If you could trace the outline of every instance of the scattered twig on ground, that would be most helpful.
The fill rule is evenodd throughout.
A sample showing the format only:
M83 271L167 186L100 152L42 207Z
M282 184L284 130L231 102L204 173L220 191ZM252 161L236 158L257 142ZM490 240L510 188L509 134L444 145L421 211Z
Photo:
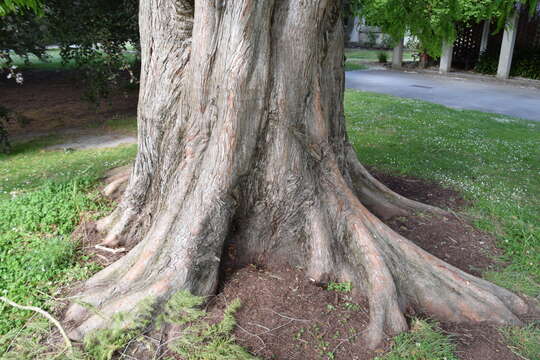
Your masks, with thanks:
M248 322L248 324L260 327L266 330L271 330L267 327L256 323L250 322Z
M285 318L292 321L308 322L311 320L305 319L300 319L284 315L277 312L272 309L266 309L281 317Z
M115 249L106 247L101 245L95 245L95 247L96 249L108 252L115 254L123 252L126 252L126 248L123 247Z
M365 330L358 333L354 334L349 337L345 339L341 339L340 343L337 344L332 351L332 353L335 353L338 348L343 344L346 342L348 342L352 339L359 336L359 335L363 333L368 330Z
M71 342L65 331L61 325L59 321L58 321L51 315L46 311L38 307L32 306L28 306L20 305L4 297L0 297L0 300L14 307L22 310L33 311L38 313L42 315L52 322L57 328L60 332L63 338L66 345L66 349L71 352L73 347Z
M266 343L264 341L258 334L254 334L245 329L241 326L237 324L236 326L241 330L245 332L247 334L253 337L255 337L262 343L262 347L255 352L256 353L260 351L266 347Z

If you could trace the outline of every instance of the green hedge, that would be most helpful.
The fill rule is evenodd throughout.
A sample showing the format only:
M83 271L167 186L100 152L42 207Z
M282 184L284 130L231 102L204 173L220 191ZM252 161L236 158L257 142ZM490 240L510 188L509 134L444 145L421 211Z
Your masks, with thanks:
M510 75L533 79L540 79L540 48L530 48L528 49L516 49L514 56ZM475 67L475 71L486 74L495 74L497 71L499 56L499 52L487 51L481 55L478 62Z

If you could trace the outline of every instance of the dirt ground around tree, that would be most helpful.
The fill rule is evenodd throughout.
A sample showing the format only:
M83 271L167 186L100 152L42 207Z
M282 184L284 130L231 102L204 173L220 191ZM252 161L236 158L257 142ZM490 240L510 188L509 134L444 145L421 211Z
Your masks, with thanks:
M383 354L392 343L389 338L379 350L367 351L360 341L368 323L369 304L360 294L343 293L326 290L325 284L315 284L305 277L303 270L289 267L268 268L263 264L236 264L234 260L234 245L227 248L228 260L223 269L223 280L219 294L209 303L208 312L218 316L232 299L239 298L243 305L237 314L238 325L234 333L238 343L262 359L326 359L333 353L336 359L372 359ZM132 116L136 114L137 91L119 92L97 107L83 100L83 88L70 73L57 73L34 71L25 74L25 82L22 86L0 79L0 103L31 120L26 126L12 124L9 128L10 134L19 135L31 132L50 132L65 128L75 128L101 123L116 116ZM464 219L457 215L450 217L417 217L392 219L387 224L395 230L426 250L459 268L476 275L501 265L494 260L500 253L492 236L476 229ZM441 324L442 328L456 341L459 358L470 360L498 360L521 359L505 346L497 329L487 325L467 325ZM370 169L385 184L402 195L430 204L458 211L467 205L466 201L456 192L419 179L386 174ZM89 222L78 229L85 241L83 248L96 261L105 266L123 255L96 251L94 246L100 239ZM407 314L419 317L423 314Z
M51 71L29 70L24 72L24 83L20 86L12 80L7 80L4 75L0 77L0 105L14 112L22 121L11 121L7 126L10 136L17 138L31 136L32 134L43 135L65 128L78 128L102 125L105 121L117 117L136 116L138 89L125 89L112 93L110 97L97 104L92 103L84 99L86 88L77 77L76 72L68 71Z

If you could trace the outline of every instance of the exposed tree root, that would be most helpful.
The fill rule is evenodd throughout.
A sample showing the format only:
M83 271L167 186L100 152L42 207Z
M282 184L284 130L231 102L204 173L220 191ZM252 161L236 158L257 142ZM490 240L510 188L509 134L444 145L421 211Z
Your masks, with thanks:
M351 280L367 294L370 306L370 324L367 337L368 345L372 348L378 346L385 334L394 335L408 328L403 315L407 308L427 313L439 319L454 322L487 322L497 324L521 324L518 316L527 312L528 306L520 297L502 288L466 273L448 264L423 250L388 227L366 209L341 177L338 170L334 168L329 197L331 203L344 218L347 235L345 241L339 242L344 245L343 253L348 254L344 261L344 276Z
M415 201L402 196L391 190L372 176L358 160L356 153L352 145L348 145L347 150L347 159L349 171L356 195L364 205L372 212L384 220L396 216L409 216L420 212L448 216L451 214L442 209Z
M130 176L131 170L127 170L125 173L119 174L109 179L109 181L102 191L103 195L107 197L112 197L116 192L122 193L126 186Z

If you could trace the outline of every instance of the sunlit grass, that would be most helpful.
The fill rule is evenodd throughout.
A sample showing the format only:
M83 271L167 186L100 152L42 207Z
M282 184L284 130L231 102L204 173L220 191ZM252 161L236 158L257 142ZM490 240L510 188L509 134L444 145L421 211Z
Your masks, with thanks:
M500 115L453 109L427 102L365 92L347 91L345 106L350 138L363 162L384 171L429 179L460 191L473 205L465 211L478 227L498 236L500 247L504 249L504 259L510 262L510 266L496 276L491 274L491 278L502 285L537 297L540 293L540 200L540 124ZM511 281L518 276L521 282Z
M46 50L44 58L40 58L32 54L28 54L28 59L15 54L12 55L13 65L17 66L17 70L64 70L73 69L76 67L75 62L71 60L64 62L60 54L60 49L56 48ZM136 57L132 46L128 46L128 51L125 52L125 57L128 62L134 62ZM4 61L0 60L0 67Z
M384 52L387 54L387 58L390 59L392 58L392 50L387 50L365 49L346 49L345 54L346 58L349 59L358 61L363 62L374 62L378 61L378 55L380 52ZM413 61L413 56L412 58L413 51L405 49L403 53L403 61Z

